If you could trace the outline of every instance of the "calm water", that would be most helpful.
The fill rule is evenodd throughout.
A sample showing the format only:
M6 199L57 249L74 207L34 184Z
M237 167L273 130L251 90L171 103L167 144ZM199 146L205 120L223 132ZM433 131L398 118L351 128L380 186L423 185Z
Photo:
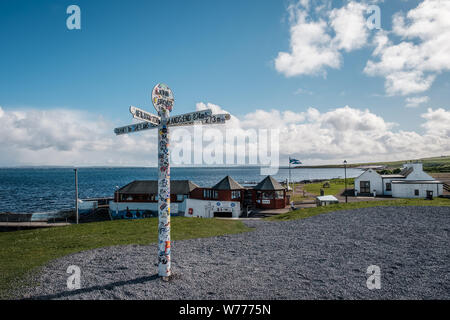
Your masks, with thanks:
M73 208L75 195L74 186L74 172L72 168L49 168L11 169L0 169L0 212L12 212L29 213L44 212L48 213ZM78 172L79 188L79 198L112 197L116 186L122 186L134 180L157 179L157 168L80 168ZM215 184L228 174L240 183L247 184L261 181L260 168L248 168L238 167L236 168L171 168L171 178L181 180L191 180L200 186L208 187ZM320 169L292 169L292 180L297 181L309 179L320 179L339 178L344 176L343 169L324 168ZM280 168L278 174L274 176L278 181L285 181L289 175L289 168ZM358 169L347 169L347 177L357 177L362 171Z

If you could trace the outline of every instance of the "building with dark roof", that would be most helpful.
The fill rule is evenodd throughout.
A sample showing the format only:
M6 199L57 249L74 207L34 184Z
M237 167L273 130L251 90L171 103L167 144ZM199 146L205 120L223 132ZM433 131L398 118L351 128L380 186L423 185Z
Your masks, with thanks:
M242 203L243 198L244 194L245 188L229 176L226 176L214 186L210 188L199 188L193 192L192 197L193 198L204 200L236 201Z
M158 215L158 180L135 180L117 190L114 197L114 202L110 203L110 208L111 216L116 219L125 218L138 218L149 217ZM171 215L178 215L185 212L185 200L190 197L192 192L200 186L188 180L170 180L171 208Z
M254 187L245 188L231 177L227 176L211 187L201 187L189 180L171 180L170 184L171 202L171 215L199 216L204 217L238 217L249 208L275 209L282 208L289 204L289 199L286 194L286 190L273 177L268 176ZM140 218L158 215L158 180L136 180L122 187L115 192L114 201L110 203L111 216L116 219L125 218Z
M115 199L119 201L157 201L156 197L158 193L158 180L136 180L132 182L117 190L115 194L116 194ZM189 180L171 180L170 183L171 201L175 202L180 200L180 195L189 196L191 192L199 186Z
M252 188L253 197L253 201L257 208L268 209L278 209L286 207L289 203L289 198L286 194L286 188L284 187L276 180L272 176L268 176L262 180L262 181Z

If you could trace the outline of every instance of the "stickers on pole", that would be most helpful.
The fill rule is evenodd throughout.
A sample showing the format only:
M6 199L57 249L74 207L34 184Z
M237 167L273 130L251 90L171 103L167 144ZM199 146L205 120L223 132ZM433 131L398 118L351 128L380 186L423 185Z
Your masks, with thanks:
M152 101L153 105L158 113L159 113L165 110L169 112L173 110L174 101L174 97L171 89L165 84L159 83L153 88L152 93Z

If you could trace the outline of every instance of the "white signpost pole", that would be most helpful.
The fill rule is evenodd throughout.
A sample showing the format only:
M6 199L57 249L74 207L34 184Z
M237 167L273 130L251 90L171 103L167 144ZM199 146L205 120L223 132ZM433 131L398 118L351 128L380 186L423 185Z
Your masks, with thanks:
M169 143L169 129L167 123L169 118L169 114L173 107L174 99L172 92L169 87L163 84L157 84L152 91L152 101L155 108L158 112L160 119L158 139L158 166L159 170L158 183L158 214L159 218L158 231L159 236L158 247L159 251L158 256L158 274L166 281L171 274L171 258L170 251L171 247L170 232L170 176Z

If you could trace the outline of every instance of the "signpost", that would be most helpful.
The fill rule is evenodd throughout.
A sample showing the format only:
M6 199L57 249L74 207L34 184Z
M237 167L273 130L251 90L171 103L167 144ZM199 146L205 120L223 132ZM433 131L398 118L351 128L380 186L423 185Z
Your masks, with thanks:
M197 124L220 124L225 122L230 119L230 114L223 114L213 115L211 110L203 110L175 116L169 117L170 112L173 110L174 98L172 91L166 84L157 84L152 91L152 103L158 113L158 116L152 114L139 108L132 106L130 108L130 112L135 119L143 120L143 122L114 129L116 135L126 134L156 128L158 128L158 214L159 218L158 231L159 238L158 245L158 275L167 281L171 275L171 263L170 252L171 248L170 231L170 168L169 145L169 127L174 126L183 126Z

